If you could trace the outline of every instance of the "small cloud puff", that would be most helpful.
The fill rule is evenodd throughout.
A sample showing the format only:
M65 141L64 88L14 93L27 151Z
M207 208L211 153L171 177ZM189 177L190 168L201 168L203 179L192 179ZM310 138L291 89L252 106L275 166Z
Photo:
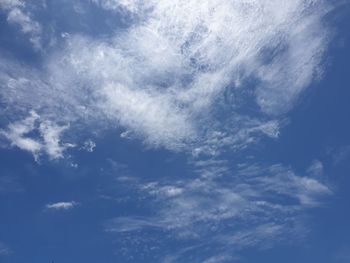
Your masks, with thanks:
M96 147L96 143L90 139L89 139L85 141L82 147L82 149L87 151L88 152L93 152Z
M14 122L9 124L6 129L0 130L0 134L10 142L12 146L15 146L22 150L32 153L37 161L41 153L46 153L50 159L58 159L63 158L63 154L66 149L75 146L75 145L68 143L62 143L60 138L62 134L69 126L60 126L50 121L42 119L35 111L31 111L29 116L22 120Z
M69 210L77 206L79 204L74 201L69 201L71 202L60 202L48 204L46 206L47 209L60 210Z

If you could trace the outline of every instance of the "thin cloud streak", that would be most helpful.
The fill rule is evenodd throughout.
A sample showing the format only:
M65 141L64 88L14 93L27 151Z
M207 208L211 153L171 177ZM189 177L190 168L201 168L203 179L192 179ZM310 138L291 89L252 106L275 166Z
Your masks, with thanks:
M79 204L74 201L69 201L71 202L60 202L48 204L45 206L47 209L56 210L68 210L72 209L78 205Z

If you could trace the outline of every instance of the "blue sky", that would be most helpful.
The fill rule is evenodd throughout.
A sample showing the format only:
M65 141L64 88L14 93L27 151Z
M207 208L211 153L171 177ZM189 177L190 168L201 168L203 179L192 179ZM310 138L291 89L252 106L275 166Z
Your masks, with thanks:
M227 262L350 263L350 176L349 70L350 50L350 2L325 0L264 1L250 0L174 1L108 0L40 1L0 0L0 263L27 262L152 262L169 263L184 262L223 263Z

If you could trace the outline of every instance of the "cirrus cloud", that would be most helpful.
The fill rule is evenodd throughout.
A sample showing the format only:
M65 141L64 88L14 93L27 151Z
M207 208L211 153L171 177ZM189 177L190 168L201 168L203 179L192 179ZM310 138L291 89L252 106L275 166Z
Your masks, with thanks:
M299 0L282 4L278 1L223 1L150 1L146 4L139 1L92 1L97 5L113 12L120 12L120 7L129 11L118 15L130 16L131 12L139 17L127 28L118 30L107 38L93 38L78 34L67 36L65 45L48 54L44 62L45 66L38 69L3 60L1 67L1 99L7 106L13 103L23 111L29 111L35 108L39 114L49 115L53 121L65 119L68 123L78 120L86 125L96 120L109 125L118 124L151 145L175 150L208 147L207 152L217 152L212 139L218 136L230 146L250 144L263 134L278 136L277 124L281 115L292 108L299 95L322 71L322 59L329 41L329 35L323 19L329 9L327 1Z

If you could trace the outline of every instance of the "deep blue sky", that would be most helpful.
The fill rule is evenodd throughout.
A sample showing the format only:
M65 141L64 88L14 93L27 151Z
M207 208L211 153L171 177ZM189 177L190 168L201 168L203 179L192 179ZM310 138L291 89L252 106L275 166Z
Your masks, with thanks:
M213 263L227 262L350 263L350 121L350 66L350 2L319 1L299 0L284 6L277 1L237 1L236 5L228 1L214 1L210 3L155 1L146 4L141 1L41 1L0 0L0 262L8 263L27 262L103 262L198 262Z

